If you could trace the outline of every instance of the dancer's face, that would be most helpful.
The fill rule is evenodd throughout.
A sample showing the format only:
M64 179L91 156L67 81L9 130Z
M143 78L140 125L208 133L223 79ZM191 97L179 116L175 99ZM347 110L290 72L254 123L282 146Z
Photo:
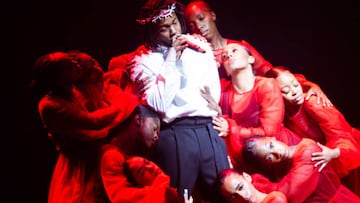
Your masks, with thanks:
M252 202L252 201L255 197L253 196L257 193L255 193L255 189L251 182L251 176L246 173L241 174L235 173L231 173L226 177L224 179L223 184L221 188L223 196L230 202L243 202L239 200L244 200L247 202Z
M304 101L303 89L302 88L300 84L297 80L293 74L288 71L285 71L280 73L276 79L281 89L282 95L285 100L286 101L292 104L301 105Z
M159 167L154 163L142 157L139 157L135 156L137 157L132 157L125 161L129 164L128 165L130 170L134 178L136 183L140 185L147 186L151 185L154 180L156 177L161 171Z
M216 17L215 13L207 8L203 5L199 3L190 3L185 10L185 18L191 33L201 34L203 36L209 41L211 41L217 28L216 25Z
M290 150L289 146L284 143L277 140L273 137L262 137L264 138L260 138L256 139L254 149L255 155L265 162L265 164L270 164L282 162L282 161L290 159Z

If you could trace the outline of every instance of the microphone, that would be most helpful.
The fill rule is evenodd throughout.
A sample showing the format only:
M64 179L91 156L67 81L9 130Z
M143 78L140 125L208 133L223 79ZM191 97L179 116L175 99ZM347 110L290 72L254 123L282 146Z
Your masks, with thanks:
M188 39L186 42L187 47L199 52L203 53L207 52L205 50L198 45L193 43L194 42L190 42Z

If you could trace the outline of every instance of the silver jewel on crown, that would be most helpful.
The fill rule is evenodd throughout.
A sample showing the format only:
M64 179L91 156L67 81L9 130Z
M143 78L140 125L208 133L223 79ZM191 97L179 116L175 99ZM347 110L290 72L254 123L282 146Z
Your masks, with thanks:
M167 9L164 9L160 10L159 14L154 16L153 16L151 21L154 23L158 20L164 19L172 15L172 14L175 10L176 8L176 4L174 3L170 5L169 4Z

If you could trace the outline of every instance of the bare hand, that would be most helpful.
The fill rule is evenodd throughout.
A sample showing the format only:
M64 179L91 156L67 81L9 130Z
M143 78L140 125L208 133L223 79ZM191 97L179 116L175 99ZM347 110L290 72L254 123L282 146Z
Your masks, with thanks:
M184 189L184 194L183 195L184 199L184 203L193 203L193 199L191 195L189 197L188 190L186 189Z
M187 43L185 43L189 40L187 38L180 34L176 34L178 35L174 35L172 39L172 46L176 51L176 57L178 60L181 56L183 50L187 47Z
M312 161L316 161L316 164L315 162L314 167L316 167L320 166L319 170L317 171L321 172L324 167L333 159L338 157L340 153L339 149L335 148L336 149L331 149L326 146L319 143L316 144L323 150L320 152L316 152L312 153Z
M147 77L140 79L143 73L143 71L137 75L133 84L133 93L141 97L144 93L150 86L151 79L148 77Z
M214 129L218 131L219 132L219 136L223 137L227 137L228 136L230 131L229 129L229 125L226 119L220 116L216 116L218 117L213 118L213 121L212 122L214 126Z
M210 90L208 86L205 86L204 89L202 89L201 88L200 93L204 99L208 102L208 106L210 109L218 112L218 115L222 115L222 111L221 108L211 95L211 94Z
M309 100L311 96L316 96L317 98L317 104L321 104L321 102L323 106L329 107L333 106L332 102L331 102L318 85L314 83L308 81L307 83L308 83L310 87L311 88L307 91L305 100Z

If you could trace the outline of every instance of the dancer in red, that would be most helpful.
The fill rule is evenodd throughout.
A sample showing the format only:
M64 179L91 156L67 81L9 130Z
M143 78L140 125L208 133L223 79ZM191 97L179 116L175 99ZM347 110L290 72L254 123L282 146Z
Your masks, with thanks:
M293 133L283 125L284 111L285 111L284 104L279 87L274 79L254 75L252 65L255 59L246 48L236 43L231 43L224 48L223 55L223 64L228 74L231 75L231 83L222 86L222 92L221 99L219 104L222 110L223 116L214 118L215 129L219 131L221 137L223 137L227 144L229 154L234 168L252 173L252 169L244 168L246 165L242 160L241 155L242 141L246 138L254 134L269 136L276 135L278 139L289 144L296 144L300 141L300 137Z
M241 173L233 169L225 169L219 173L218 179L218 183L223 196L228 202L233 203L238 203L242 202L247 203L288 203L286 196L281 192L277 191L273 191L269 193L265 193L260 191L253 186L251 176L245 172Z
M128 181L133 184L133 185L148 191L148 193L142 202L172 203L180 203L184 202L179 198L176 188L170 187L170 177L163 172L154 162L150 161L143 157L134 156L127 159L124 164L124 171L127 176ZM188 197L186 192L184 197L185 203L192 203L193 201L192 196Z
M302 88L294 75L289 70L284 67L275 67L267 73L267 76L275 78L279 85L285 102L285 125L302 137L310 138L320 143L319 145L322 149L322 152L313 153L313 159L315 162L315 167L319 167L320 171L326 164L330 163L338 175L342 178L349 174L349 172L353 175L358 174L358 178L360 173L355 171L359 171L360 163L360 131L349 124L342 113L334 106L324 108L318 105L316 99L305 100ZM354 179L352 181L353 188L357 183L359 179ZM360 195L359 185L356 190L358 195Z
M54 142L59 153L58 159L54 169L49 190L48 203L103 202L102 195L95 192L98 185L97 162L98 150L105 141L109 133L109 131L124 120L131 110L133 103L136 103L137 97L133 100L120 92L125 98L122 103L113 104L106 99L102 92L102 70L97 61L87 54L79 52L71 52L71 54L60 52L53 52L40 57L35 61L34 68L34 89L39 95L38 110L44 126L48 131L49 136Z
M220 76L222 78L229 78L222 64L222 51L224 47L228 44L233 43L237 43L247 48L251 53L255 60L253 67L256 75L264 75L266 71L272 68L272 65L253 47L245 40L241 40L241 41L225 38L221 35L217 27L216 22L216 15L207 2L200 0L195 0L186 5L185 12L185 18L187 22L189 28L192 33L196 33L204 36L211 45L214 54L218 63Z
M243 155L246 162L258 167L271 167L285 172L282 177L280 175L275 183L268 181L265 177L258 174L253 175L254 184L260 191L269 192L276 190L283 192L291 203L316 202L321 202L356 203L360 202L360 198L353 193L348 189L342 185L338 176L334 171L331 166L327 165L320 172L315 168L311 159L313 153L322 151L321 149L313 139L303 138L299 144L290 146L282 142L277 140L273 137L259 136L254 136L245 140L243 148Z
M170 179L155 163L148 161L156 146L159 138L160 124L160 119L157 113L147 106L143 105L138 105L129 117L117 128L112 131L111 135L112 139L109 144L103 146L100 156L100 172L103 185L106 193L111 202L116 203L144 203L150 203L154 202L161 203L178 203L183 202L175 188L170 187ZM185 203L192 203L192 198L184 195Z
M185 12L185 18L189 28L192 33L200 34L207 39L211 46L216 59L218 64L218 69L220 78L229 80L230 78L222 64L222 54L223 48L227 45L231 43L237 43L247 48L251 54L255 59L253 66L253 70L257 76L264 76L265 73L272 68L272 64L263 57L250 43L245 40L236 40L223 37L218 29L217 24L217 15L211 7L206 1L200 0L194 0L186 5ZM322 91L319 86L307 80L300 74L296 77L300 77L304 79L301 83L307 93L306 100L315 95L320 103L326 106L330 106L332 105L330 101Z

